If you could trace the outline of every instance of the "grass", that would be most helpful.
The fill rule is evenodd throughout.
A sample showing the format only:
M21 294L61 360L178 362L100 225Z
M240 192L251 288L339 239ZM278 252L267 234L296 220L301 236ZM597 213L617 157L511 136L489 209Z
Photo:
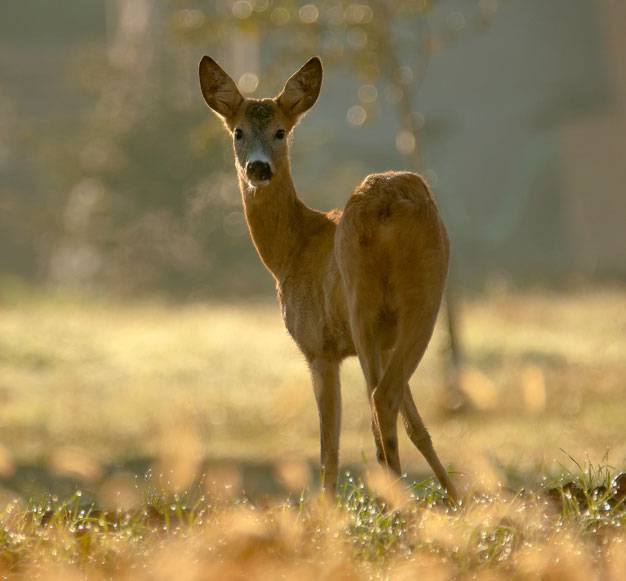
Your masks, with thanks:
M543 486L530 493L523 492L486 495L476 491L461 507L452 509L441 502L441 492L431 483L408 486L405 480L377 479L373 488L346 474L334 505L302 491L298 501L259 505L248 499L227 500L216 491L202 493L201 485L184 494L169 494L146 488L143 497L134 508L103 510L93 503L83 503L80 490L63 502L53 497L23 504L15 501L3 508L0 532L0 572L6 576L16 574L28 579L39 577L65 579L85 575L89 578L150 579L276 579L351 579L470 578L622 579L625 560L626 490L620 490L606 468L586 467L573 479L551 488Z
M342 372L344 403L341 465L348 469L335 506L317 498L318 423L306 366L284 330L275 304L170 304L160 301L123 302L58 293L43 294L5 286L0 293L0 573L31 578L191 578L463 578L618 578L624 563L624 503L614 479L626 464L626 289L595 288L565 293L492 291L463 305L463 334L468 364L461 383L474 408L460 415L442 410L443 338L438 331L411 385L438 450L467 498L458 510L448 509L424 462L403 438L400 451L409 477L392 483L377 472L363 382L355 361L346 362Z

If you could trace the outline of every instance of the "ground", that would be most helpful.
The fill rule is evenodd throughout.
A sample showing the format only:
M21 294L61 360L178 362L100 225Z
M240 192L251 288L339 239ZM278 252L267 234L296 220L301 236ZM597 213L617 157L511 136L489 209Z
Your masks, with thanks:
M245 304L197 303L184 305L159 301L121 302L60 294L44 295L5 292L0 302L0 441L15 463L43 465L62 450L84 451L93 462L108 464L155 457L172 430L181 428L194 433L205 459L272 463L292 458L318 460L318 421L306 364L283 327L278 309L273 302ZM553 469L569 461L562 451L597 463L608 454L609 463L624 465L626 450L626 290L588 289L570 293L494 291L463 305L462 334L466 347L469 370L462 381L480 409L467 414L445 415L439 405L443 381L443 337L438 332L411 383L415 399L445 463L462 472L469 456L478 452L517 474ZM354 357L343 365L343 404L342 461L347 465L374 462L374 450L363 380ZM406 438L400 447L407 470L426 474L428 469Z
M29 499L55 493L69 499L80 488L81 501L115 502L125 490L131 498L147 481L175 493L196 485L200 473L215 486L231 486L232 497L244 493L268 503L294 489L312 494L316 487L307 484L318 458L318 422L306 365L284 329L276 304L260 301L232 304L210 302L180 303L157 300L120 300L61 292L30 291L20 286L5 285L0 293L0 492L6 524L8 505L24 508ZM608 466L611 475L626 468L626 289L589 287L568 292L515 290L497 287L462 304L462 332L468 363L461 381L474 409L458 414L447 413L440 404L443 391L443 337L439 330L411 383L415 398L441 457L467 492L535 489L568 470L581 475L588 466ZM376 469L364 383L355 360L343 365L343 399L342 466L365 476ZM428 468L405 437L401 442L401 456L411 479L431 476Z

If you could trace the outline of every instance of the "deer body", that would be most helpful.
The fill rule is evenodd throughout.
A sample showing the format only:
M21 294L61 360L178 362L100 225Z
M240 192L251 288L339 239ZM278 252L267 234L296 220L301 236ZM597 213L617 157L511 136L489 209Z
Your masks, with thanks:
M320 91L322 71L319 59L312 59L289 79L282 93L276 99L244 100L231 79L213 60L205 56L200 65L200 78L204 97L211 108L221 116L228 130L233 133L236 165L247 223L254 244L264 264L274 276L285 325L309 363L320 419L321 460L325 488L333 493L337 479L341 406L339 368L342 359L357 354L365 376L372 412L372 425L379 462L394 472L401 473L397 439L397 416L400 411L409 435L454 500L456 492L436 454L407 384L423 355L432 334L445 283L449 255L447 235L429 189L420 177L410 172L391 172L369 175L351 196L344 210L324 213L308 208L298 196L292 180L285 136L290 133L301 115L313 105Z
M339 271L335 260L334 247L337 213L326 214L312 210L302 203L294 190L278 193L279 184L270 184L262 193L255 196L248 196L244 187L244 209L253 242L261 258L276 280L277 292L285 324L290 334L308 360L327 354L339 360L355 353L351 337Z

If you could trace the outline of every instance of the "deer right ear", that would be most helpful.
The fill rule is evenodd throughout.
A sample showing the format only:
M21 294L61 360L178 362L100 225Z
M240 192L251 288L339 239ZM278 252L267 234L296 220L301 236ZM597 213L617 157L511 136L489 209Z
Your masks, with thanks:
M205 101L217 114L227 119L235 115L235 114L244 100L234 82L214 60L208 56L204 56L200 62L199 69L200 84Z
M288 80L283 90L277 99L277 103L288 116L298 117L304 113L314 105L319 95L322 81L322 66L319 57L313 57L299 70Z

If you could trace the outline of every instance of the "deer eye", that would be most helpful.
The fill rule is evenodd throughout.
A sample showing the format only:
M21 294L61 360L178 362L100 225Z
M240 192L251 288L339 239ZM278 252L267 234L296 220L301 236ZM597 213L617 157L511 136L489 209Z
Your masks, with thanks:
M284 139L285 135L285 130L283 129L279 129L275 134L275 138L279 140L280 140Z
M237 141L238 140L242 139L243 135L243 131L239 128L236 128L234 131L234 137Z

